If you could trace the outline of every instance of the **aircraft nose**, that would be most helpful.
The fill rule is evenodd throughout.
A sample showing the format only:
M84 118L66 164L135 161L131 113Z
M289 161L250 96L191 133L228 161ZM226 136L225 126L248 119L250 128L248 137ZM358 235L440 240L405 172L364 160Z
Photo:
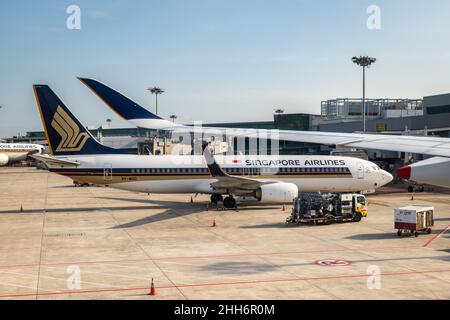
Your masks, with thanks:
M392 181L393 179L393 175L388 172L384 170L382 170L382 176L383 184L386 184Z

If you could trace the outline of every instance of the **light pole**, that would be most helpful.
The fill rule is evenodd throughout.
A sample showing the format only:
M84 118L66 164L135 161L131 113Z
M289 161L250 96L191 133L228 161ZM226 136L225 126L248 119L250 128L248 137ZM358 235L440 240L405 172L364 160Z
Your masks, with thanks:
M365 134L366 130L366 116L365 97L365 71L366 67L370 67L371 64L376 62L376 58L373 58L368 56L364 56L356 57L356 56L352 58L353 63L363 67L363 98L362 102L363 120L363 131Z
M153 94L155 94L156 98L156 115L158 115L158 95L164 93L165 91L161 88L155 86L155 87L150 88L146 89L151 92Z
M170 120L171 118L174 123L175 119L177 119L177 116L173 114L171 115L170 116Z

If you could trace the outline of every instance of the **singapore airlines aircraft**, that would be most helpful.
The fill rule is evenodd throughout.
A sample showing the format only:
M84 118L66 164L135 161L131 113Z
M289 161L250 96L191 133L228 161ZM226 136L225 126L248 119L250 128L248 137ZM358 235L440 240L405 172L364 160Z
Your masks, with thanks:
M450 187L450 138L387 135L383 134L368 134L310 131L280 130L226 128L210 127L195 127L175 124L152 113L118 92L104 84L96 80L84 78L78 78L114 111L122 118L139 127L152 129L171 130L183 130L187 132L200 132L204 134L222 132L227 135L234 136L249 137L274 136L280 140L322 144L326 145L350 147L364 149L371 149L415 153L433 156L432 158L398 169L397 176L401 178L417 182L446 187Z
M344 157L320 156L212 156L208 149L204 149L204 156L177 156L173 155L151 156L125 154L119 150L107 147L98 143L47 85L33 85L34 90L41 117L51 152L51 156L34 155L33 157L47 163L50 171L66 176L78 181L97 184L109 185L116 188L147 193L196 193L211 194L211 201L218 202L225 194L224 205L229 208L236 206L235 196L246 196L262 202L290 202L297 196L299 191L357 191L375 189L384 185L392 180L392 176L373 163L360 159Z
M44 146L36 144L14 143L0 143L0 166L4 166L9 163L21 161L26 159L28 155L35 154L42 154L44 150Z

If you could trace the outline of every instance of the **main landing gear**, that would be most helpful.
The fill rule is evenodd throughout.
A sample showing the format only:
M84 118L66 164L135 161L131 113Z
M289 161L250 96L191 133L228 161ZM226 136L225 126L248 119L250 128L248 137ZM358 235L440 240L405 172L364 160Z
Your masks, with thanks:
M223 202L223 198L221 194L212 194L211 196L211 200L212 204L218 205L216 204L219 202Z
M225 208L229 209L234 208L236 208L236 200L231 195L227 197L226 197L223 202L225 207Z
M228 209L236 208L236 201L233 196L230 195L228 196L224 199L222 195L220 194L212 194L211 197L211 203L215 205L217 205L218 202L223 202L224 207Z

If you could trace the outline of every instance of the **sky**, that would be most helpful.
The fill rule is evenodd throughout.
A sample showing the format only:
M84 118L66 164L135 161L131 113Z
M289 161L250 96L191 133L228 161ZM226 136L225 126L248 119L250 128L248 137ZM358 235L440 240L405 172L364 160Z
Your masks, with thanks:
M351 56L369 55L377 58L377 62L368 70L366 92L370 98L421 98L428 95L450 92L450 1L444 0L341 0L140 0L70 1L56 0L24 1L1 1L0 17L0 138L43 129L32 90L32 83L48 84L79 119L86 126L99 126L110 118L114 127L129 126L102 103L76 76L92 77L109 85L153 111L155 98L145 88L158 85L167 91L159 98L160 116L178 115L178 122L190 123L194 121L213 122L272 120L274 109L282 108L287 113L303 112L320 114L320 101L341 97L360 97L362 93L362 70L351 62ZM71 13L65 12L71 4L80 7L81 29L69 30L65 24ZM380 8L380 29L367 28L367 20L372 16L366 12L370 4Z

